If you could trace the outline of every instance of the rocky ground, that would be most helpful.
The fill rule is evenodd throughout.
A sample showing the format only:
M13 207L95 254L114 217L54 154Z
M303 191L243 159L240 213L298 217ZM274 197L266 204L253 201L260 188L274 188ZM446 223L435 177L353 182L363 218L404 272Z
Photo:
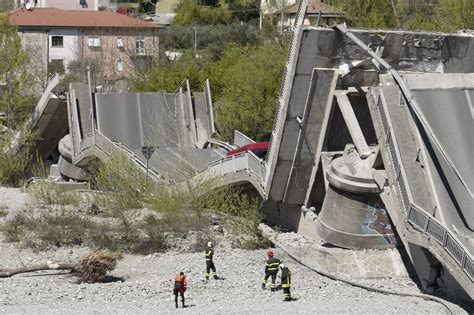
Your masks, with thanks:
M211 280L207 283L202 281L205 265L203 253L188 253L172 252L152 254L146 256L124 255L113 272L110 282L101 284L78 284L69 274L62 272L40 272L18 275L11 278L0 279L0 313L11 314L25 313L72 314L116 313L123 314L156 314L180 312L213 314L230 313L251 313L255 314L278 313L301 313L402 314L446 314L445 308L440 304L418 298L393 296L370 292L323 277L294 262L281 251L275 250L276 255L286 262L292 272L293 278L292 296L297 300L290 302L282 302L283 295L282 291L272 292L260 288L263 272L266 249L251 251L232 249L227 242L221 241L216 246L215 263L222 280ZM0 269L19 267L48 262L73 262L89 251L85 247L63 248L35 253L28 249L21 249L15 244L7 243L0 238ZM172 293L172 277L183 270L189 278L189 288L186 294L187 309L175 309ZM26 195L15 189L0 188L0 211L10 212L22 209ZM405 292L420 293L416 285L409 279L384 279L380 280L365 280L364 283L383 288L390 288ZM450 304L457 314L466 314L465 310L456 305Z

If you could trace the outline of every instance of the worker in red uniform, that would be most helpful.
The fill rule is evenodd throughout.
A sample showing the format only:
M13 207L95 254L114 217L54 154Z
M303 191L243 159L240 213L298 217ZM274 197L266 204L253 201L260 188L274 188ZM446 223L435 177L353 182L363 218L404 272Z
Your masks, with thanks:
M186 291L187 287L187 280L185 274L184 276L184 272L180 272L175 278L174 287L173 292L175 296L175 305L177 309L178 307L178 293L181 295L182 307L185 308L185 303L184 292Z
M271 291L275 291L276 289L275 284L278 271L278 266L279 266L281 262L278 258L274 257L274 253L272 251L268 251L267 253L268 259L266 262L265 271L265 276L262 282L262 289L265 289L268 278L271 277L271 286L270 284Z

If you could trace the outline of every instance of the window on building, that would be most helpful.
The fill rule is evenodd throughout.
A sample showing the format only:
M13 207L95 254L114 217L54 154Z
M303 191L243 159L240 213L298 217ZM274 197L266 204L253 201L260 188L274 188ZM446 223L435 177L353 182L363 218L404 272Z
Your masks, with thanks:
M123 38L121 37L117 37L117 47L121 48L125 47L124 46Z
M51 39L51 47L63 47L63 36L52 36Z
M144 39L143 37L140 37L136 38L136 54L144 55L145 53L145 44Z
M123 61L120 59L118 59L116 63L117 71L122 72L124 69Z
M100 41L100 37L93 36L89 36L88 39L88 46L91 47L100 47L101 42Z

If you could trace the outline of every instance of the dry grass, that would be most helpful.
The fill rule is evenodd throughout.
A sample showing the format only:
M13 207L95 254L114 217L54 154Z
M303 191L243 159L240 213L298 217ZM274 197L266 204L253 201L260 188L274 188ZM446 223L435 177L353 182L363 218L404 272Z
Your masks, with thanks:
M33 204L54 205L71 205L77 207L79 206L81 201L81 197L77 191L70 191L62 189L53 186L53 183L45 179L39 179L32 185L28 187L27 191L30 195L30 200Z
M54 209L50 208L38 213L30 209L18 213L13 217L5 221L0 227L7 241L16 242L36 250L44 250L51 247L73 246L80 245L88 246L99 249L106 249L119 252L129 252L141 254L147 254L164 250L164 229L150 220L138 220L132 223L124 224L121 220L114 218L93 217L64 209Z
M4 204L0 204L0 217L4 217L8 215L8 209L7 211L8 207Z

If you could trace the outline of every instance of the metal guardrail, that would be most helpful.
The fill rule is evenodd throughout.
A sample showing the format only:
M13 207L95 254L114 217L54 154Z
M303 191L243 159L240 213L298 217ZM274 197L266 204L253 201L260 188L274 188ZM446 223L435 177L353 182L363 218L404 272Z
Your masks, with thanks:
M242 153L211 162L204 168L196 172L193 177L197 179L210 179L218 177L223 177L232 174L244 172L254 177L262 190L264 189L264 181L266 174L266 166L265 162L259 159L256 155L251 152L242 152ZM173 184L178 184L186 180L173 182Z
M429 241L433 240L447 252L469 278L474 283L474 260L470 253L457 238L453 233L444 227L442 223L435 218L428 212L414 203L409 187L407 177L403 165L393 127L385 100L383 91L380 91L379 101L377 107L381 120L385 135L385 144L388 145L390 161L393 167L391 169L396 180L394 184L400 195L403 202L403 207L405 219L416 229L429 237Z
M283 108L288 105L292 83L293 75L296 66L296 62L295 58L297 49L297 41L301 31L304 20L307 7L307 0L300 0L298 7L297 15L292 29L292 33L288 53L288 58L285 67L283 78L283 82L278 103L277 111L275 114L275 118L267 158L267 168L269 171L265 178L265 182L268 182L269 176L271 172L275 151L275 139L279 138L282 131L282 124L284 124L286 113L283 116Z
M92 132L87 133L80 143L78 155L91 148L96 147L102 151L105 155L109 156L114 150L118 150L124 153L128 156L130 162L136 166L142 173L146 174L146 163L134 152L124 145L118 142L114 142L100 132L96 130ZM150 178L156 182L161 178L161 175L153 169L149 167L148 173Z
M237 130L234 130L234 133L233 142L235 146L240 147L246 145L255 143L255 141L247 136L241 132Z

